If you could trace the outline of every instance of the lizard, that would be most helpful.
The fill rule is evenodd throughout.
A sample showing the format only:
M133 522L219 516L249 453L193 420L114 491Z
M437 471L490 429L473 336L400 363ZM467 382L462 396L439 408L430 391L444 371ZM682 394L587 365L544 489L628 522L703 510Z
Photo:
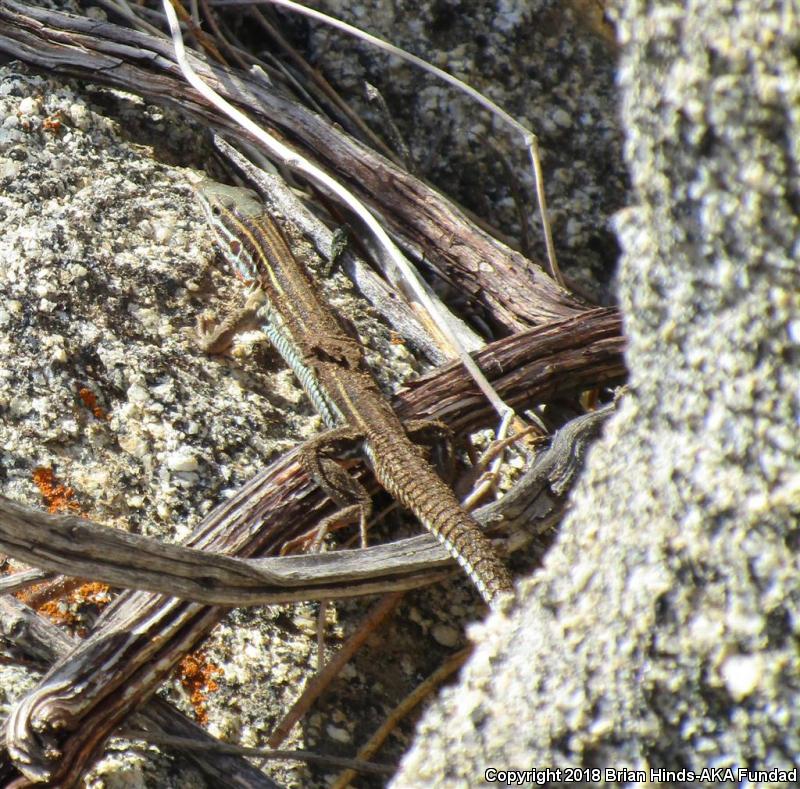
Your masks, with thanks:
M331 450L358 446L381 486L443 544L473 583L484 600L493 607L514 588L508 570L475 520L466 511L409 435L425 432L427 422L402 423L382 393L366 362L362 348L325 300L304 265L296 258L278 225L253 191L220 185L207 180L193 187L227 265L252 289L244 308L215 327L202 321L197 324L201 345L208 353L219 353L231 344L234 334L245 327L259 326L294 373L328 429L311 442L302 456L307 473L342 507L337 518L360 516L363 536L372 501L366 490L330 457Z

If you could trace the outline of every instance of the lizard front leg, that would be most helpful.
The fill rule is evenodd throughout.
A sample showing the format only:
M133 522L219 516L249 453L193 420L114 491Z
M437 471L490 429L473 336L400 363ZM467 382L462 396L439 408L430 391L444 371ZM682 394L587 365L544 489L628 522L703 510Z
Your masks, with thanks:
M263 304L265 298L262 290L255 290L248 298L244 306L230 312L220 321L203 317L198 318L195 330L196 341L201 350L208 354L221 354L230 348L237 333L261 328L263 321L257 313Z

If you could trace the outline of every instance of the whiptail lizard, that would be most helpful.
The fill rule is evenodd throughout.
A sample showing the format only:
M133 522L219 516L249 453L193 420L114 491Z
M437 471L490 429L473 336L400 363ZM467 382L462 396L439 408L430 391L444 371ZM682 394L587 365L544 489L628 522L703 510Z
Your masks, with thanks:
M513 588L509 572L473 519L465 510L407 434L424 431L428 423L401 423L379 389L367 367L360 343L347 333L285 241L282 232L253 193L205 181L195 189L224 257L246 284L255 287L246 307L234 320L229 319L214 330L200 328L205 349L216 353L228 345L241 324L258 325L294 372L329 430L314 440L303 461L312 477L339 503L351 502L340 515L361 513L362 528L372 503L365 489L330 458L330 449L360 444L378 482L438 538L465 571L487 603L494 604Z

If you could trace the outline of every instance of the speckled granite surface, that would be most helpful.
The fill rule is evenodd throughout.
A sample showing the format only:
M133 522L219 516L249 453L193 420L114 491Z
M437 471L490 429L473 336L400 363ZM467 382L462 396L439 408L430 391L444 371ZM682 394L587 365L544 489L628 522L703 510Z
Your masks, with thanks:
M612 26L603 23L599 2L579 0L517 0L413 3L381 0L326 0L319 7L447 70L490 98L539 136L548 203L559 260L572 287L594 301L613 303L613 278L618 251L609 216L624 205L627 183L621 155L622 134L616 107L614 76L615 49ZM455 89L400 60L388 56L325 26L315 26L308 34L315 61L351 92L350 100L378 131L387 127L377 107L363 100L365 80L377 86L385 96L419 173L462 201L467 208L518 240L520 206L528 218L532 258L541 261L545 258L529 163L519 136Z
M98 522L168 540L180 540L210 508L281 450L314 433L320 425L289 374L259 342L245 343L239 358L208 361L197 353L187 332L200 312L239 295L214 262L209 239L185 182L185 167L197 166L205 154L201 131L131 96L37 76L13 63L0 73L0 359L0 487L4 494L34 506L42 503L31 476L34 467L52 468L59 481L74 488L76 505ZM610 159L617 136L609 110L610 60L599 44L568 39L551 3L507 4L496 21L479 2L469 16L462 7L459 31L439 31L421 52L445 51L434 60L451 62L480 83L513 112L522 108L541 135L558 243L567 259L588 248L588 257L571 268L584 281L612 259L604 226L611 208L620 205L619 180L605 193L602 172L588 175L576 150L588 147L591 134ZM286 745L316 748L324 741L349 756L383 720L390 707L463 641L463 625L477 614L473 596L464 583L410 595L400 615L344 673L341 683ZM219 692L208 696L209 729L216 735L246 745L260 745L314 668L315 630L313 605L232 613L206 646L210 662L222 667ZM499 166L477 159L467 167L461 151L447 168L442 160L466 125L477 141L472 148L487 149L485 121L473 121L470 109L454 104L446 133L414 113L409 122L411 148L433 157L433 171L465 174L453 184L474 197L486 193L472 208L497 206L499 221L514 229L514 214ZM185 761L118 743L87 779L90 786L191 786L203 783ZM368 338L374 358L393 362L380 367L395 382L410 375L417 366L350 297L347 286L336 297ZM406 9L383 31L384 12L373 11L376 33L414 36L442 11L420 3L418 20ZM364 615L366 601L338 606L328 633L331 650ZM330 775L294 766L271 768L285 786L323 786ZM0 711L32 681L24 672L0 666ZM420 101L440 127L453 97L428 80ZM590 95L587 84L592 52L605 67L584 118L573 115L575 94ZM547 57L547 79L530 110L528 78L536 52ZM409 744L412 728L408 722L382 758L397 758ZM568 67L562 63L570 47L587 58L570 74L583 88L568 87ZM163 692L190 712L185 694L175 682ZM483 53L493 65L480 81L473 62ZM529 42L533 27L554 50ZM591 237L596 231L606 239L592 252ZM482 26L488 30L486 43L471 38ZM96 413L84 393L97 398ZM570 141L563 152L550 144ZM78 603L75 614L90 616ZM423 652L421 664L409 656Z
M800 720L798 516L800 512L800 147L800 5L796 2L729 0L711 4L628 0L619 4L619 33L624 48L619 70L628 162L637 201L616 220L624 251L619 288L629 339L630 392L589 460L588 472L542 572L522 587L523 605L506 617L493 616L480 633L482 644L459 686L449 689L424 718L395 787L487 785L485 769L574 768L691 769L710 786L740 786L737 768L788 770L798 765ZM610 780L609 785L659 778L648 772ZM730 768L734 773L701 774L703 768ZM789 785L766 777L750 785ZM548 785L569 785L565 771ZM662 775L665 785L682 785Z

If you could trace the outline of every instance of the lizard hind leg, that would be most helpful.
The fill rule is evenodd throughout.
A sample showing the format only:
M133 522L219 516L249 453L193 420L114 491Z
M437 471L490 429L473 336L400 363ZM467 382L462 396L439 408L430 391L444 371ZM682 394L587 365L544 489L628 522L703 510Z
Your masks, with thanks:
M427 455L426 459L430 461L444 481L451 485L455 477L456 466L453 448L453 433L445 423L439 420L429 419L415 419L403 421L403 426L410 440L422 451Z
M341 457L350 454L355 450L361 451L363 435L349 426L328 431L310 440L302 449L300 457L303 468L309 475L341 509L325 518L317 528L322 537L317 537L314 542L318 543L334 523L358 521L362 547L367 547L367 523L372 510L372 499L366 488L335 460L335 456Z

